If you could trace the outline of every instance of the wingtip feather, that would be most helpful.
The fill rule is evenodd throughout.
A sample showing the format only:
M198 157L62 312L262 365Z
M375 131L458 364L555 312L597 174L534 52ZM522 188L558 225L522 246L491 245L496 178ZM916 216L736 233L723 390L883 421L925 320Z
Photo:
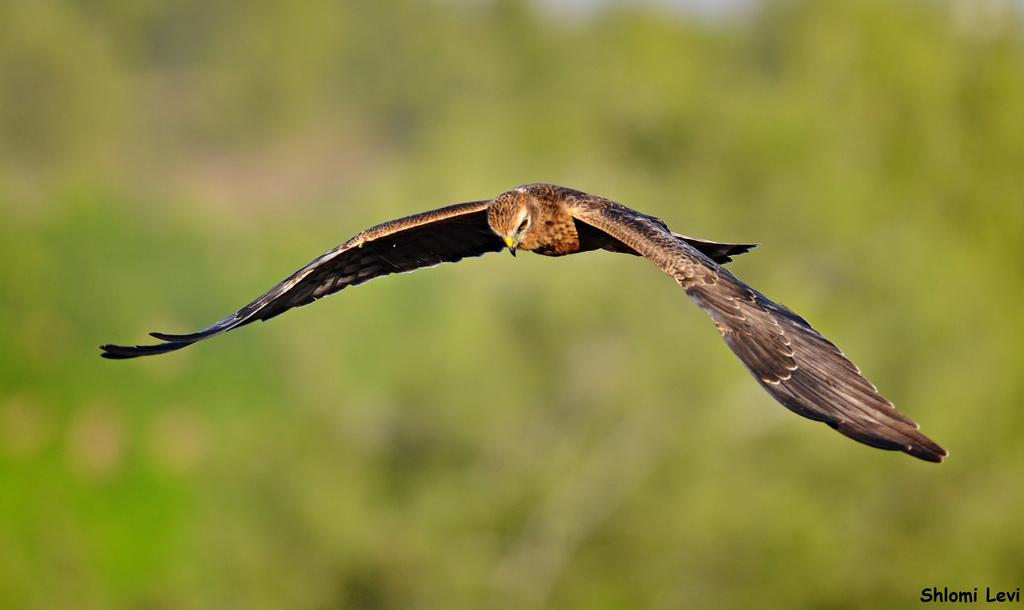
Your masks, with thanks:
M158 345L123 346L111 344L105 344L100 346L101 352L100 356L107 359L118 360L129 359L144 356L161 354L177 350L185 347L191 344L191 342L180 342L176 343L166 343Z
M198 331L200 332L185 334L173 334L157 332L151 332L147 335L157 339L168 342L177 342L193 340L203 335L205 331Z
M925 461L936 463L942 463L949 454L947 450L919 432L915 437L915 444L904 446L903 451L907 454Z

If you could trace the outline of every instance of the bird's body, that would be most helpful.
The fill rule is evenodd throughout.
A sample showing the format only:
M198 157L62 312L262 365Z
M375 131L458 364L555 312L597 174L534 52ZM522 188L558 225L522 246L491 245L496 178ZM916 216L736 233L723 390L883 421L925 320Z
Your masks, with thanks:
M162 344L146 346L102 346L104 358L121 359L169 352L257 320L267 320L291 308L306 305L322 297L384 275L418 269L504 249L530 251L547 256L559 256L599 249L642 256L673 277L711 318L732 350L777 401L804 417L824 422L848 437L881 449L898 450L928 461L940 462L948 452L919 432L916 424L893 407L843 354L804 319L743 283L722 266L734 256L749 251L754 245L711 242L673 233L663 221L601 197L551 184L529 184L507 191L490 200L459 204L384 223L364 231L316 259L231 316L199 332L183 335L152 333Z
M579 233L569 207L576 192L555 185L537 184L524 186L499 195L488 209L488 224L497 235L510 237L515 240L515 248L529 251L548 256L560 256L579 252L581 248Z

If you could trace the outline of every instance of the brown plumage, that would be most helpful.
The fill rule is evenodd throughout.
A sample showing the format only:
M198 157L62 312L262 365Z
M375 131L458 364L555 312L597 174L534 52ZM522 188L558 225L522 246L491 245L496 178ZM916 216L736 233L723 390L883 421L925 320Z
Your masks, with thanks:
M674 278L711 317L729 346L765 389L783 405L802 416L826 423L846 436L878 448L901 451L927 461L940 462L948 452L918 431L916 423L897 411L835 346L810 326L807 321L748 286L723 267L735 255L749 251L754 245L710 242L672 233L662 221L601 197L550 184L530 184L510 190L490 200L455 205L385 223L366 230L307 265L234 314L199 332L181 335L150 333L164 343L145 346L101 345L104 358L123 359L175 351L208 337L260 320L265 320L346 288L390 273L405 272L507 248L558 256L599 249L643 256Z

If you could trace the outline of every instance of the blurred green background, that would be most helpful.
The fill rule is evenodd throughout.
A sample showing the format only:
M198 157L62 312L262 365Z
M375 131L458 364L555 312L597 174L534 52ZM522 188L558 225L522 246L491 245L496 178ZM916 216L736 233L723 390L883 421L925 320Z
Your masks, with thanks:
M729 8L506 1L277 2L9 0L0 5L0 608L460 608L907 607L929 586L1009 588L1024 585L1024 315L1024 33L1018 5L995 1L729 2ZM660 216L681 233L763 245L732 264L739 276L800 312L844 348L886 395L952 453L941 467L860 446L775 404L735 360L709 321L668 278L640 259L604 253L562 259L492 256L378 282L170 356L126 363L100 360L97 344L142 342L145 330L190 331L223 317L323 251L373 223L450 203L478 199L532 181L550 181L597 193Z

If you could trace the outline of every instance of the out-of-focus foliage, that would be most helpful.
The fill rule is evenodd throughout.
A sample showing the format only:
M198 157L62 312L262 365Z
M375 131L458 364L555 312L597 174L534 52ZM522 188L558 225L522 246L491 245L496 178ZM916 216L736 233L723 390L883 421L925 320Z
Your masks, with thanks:
M926 586L1017 588L1024 577L1024 315L1024 44L1020 16L993 2L783 1L715 22L664 10L615 7L575 16L519 2L14 1L0 2L0 606L14 608L450 608L907 607ZM666 278L641 260L608 254L552 259L494 256L379 282L179 353L148 361L102 362L96 344L143 340L143 330L189 331L228 313L317 254L370 224L443 204L480 198L531 181L553 181L601 194L656 214L684 233L764 244L732 265L738 274L803 314L845 348L882 390L953 453L942 467L859 446L772 403L732 357L705 316Z

